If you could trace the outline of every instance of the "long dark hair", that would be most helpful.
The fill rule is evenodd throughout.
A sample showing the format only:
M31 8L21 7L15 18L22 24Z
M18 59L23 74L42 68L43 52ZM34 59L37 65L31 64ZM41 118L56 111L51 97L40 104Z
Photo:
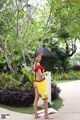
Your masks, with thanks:
M41 55L41 53L37 52L35 52L34 57L35 58L39 55Z

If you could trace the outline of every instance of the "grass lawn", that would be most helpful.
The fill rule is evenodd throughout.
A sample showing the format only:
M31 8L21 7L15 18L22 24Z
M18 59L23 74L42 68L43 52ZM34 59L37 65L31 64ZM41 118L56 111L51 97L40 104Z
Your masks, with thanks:
M57 110L60 108L61 108L61 107L63 103L61 102L63 102L61 98L58 98L58 99L54 101L54 105L53 108Z
M28 107L14 107L1 104L0 103L0 107L13 111L17 112L22 113L32 114L34 111L32 106Z
M33 114L34 112L33 106L27 107L13 107L1 104L0 103L0 107L13 111L21 113ZM62 106L62 102L61 98L58 98L58 99L54 101L52 107L57 110Z

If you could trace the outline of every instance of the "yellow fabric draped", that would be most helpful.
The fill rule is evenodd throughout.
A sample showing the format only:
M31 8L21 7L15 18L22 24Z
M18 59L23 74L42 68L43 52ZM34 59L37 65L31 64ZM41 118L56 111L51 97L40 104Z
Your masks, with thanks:
M36 86L38 90L39 94L40 95L42 99L44 99L48 98L48 90L46 82L46 80L42 80L44 81L36 82Z

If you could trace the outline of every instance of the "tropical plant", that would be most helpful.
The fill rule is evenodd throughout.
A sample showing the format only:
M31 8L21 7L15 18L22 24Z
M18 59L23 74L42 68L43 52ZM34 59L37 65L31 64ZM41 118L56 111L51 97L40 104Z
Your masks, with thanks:
M65 61L76 52L76 42L80 37L80 33L79 35L80 28L79 26L80 22L79 17L80 19L80 3L74 2L64 2L56 0L51 0L47 1L40 5L40 3L34 4L30 3L30 1L22 0L1 0L0 9L0 27L1 25L0 34L0 54L1 58L0 59L3 72L5 67L5 71L7 71L12 74L15 79L21 79L23 75L21 74L22 75L18 77L18 73L19 75L21 73L22 65L25 64L28 66L29 64L31 67L32 62L31 55L36 49L38 49L44 42L50 50L56 41L58 41L58 47L62 50L63 48L63 52L65 56L63 58L65 59L61 59L64 67L64 71L66 69L65 65ZM6 64L3 64L3 60L4 62Z
M32 69L24 64L24 68L22 68L22 73L29 79L26 81L31 83L32 86L35 79L34 75L33 74Z
M19 89L20 89L20 85L23 84L18 80L14 79L11 74L5 73L0 73L0 86L2 86L4 88Z

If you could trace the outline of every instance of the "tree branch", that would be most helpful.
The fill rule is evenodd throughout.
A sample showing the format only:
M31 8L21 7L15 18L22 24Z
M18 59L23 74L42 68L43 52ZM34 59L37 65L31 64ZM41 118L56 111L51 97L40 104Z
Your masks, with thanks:
M19 33L19 19L18 21L19 14L19 10L17 0L16 1L16 5L17 11L16 9L17 13L16 17L17 23L16 27L17 25L16 29L16 33L18 33L16 35L20 34Z
M2 16L5 18L6 18L10 26L16 31L16 29L11 23L8 17Z
M7 52L5 51L7 51L5 47L5 45L2 40L2 37L0 35L0 40L3 52L3 54L7 63L10 70L13 75L14 76L15 76L15 72L14 71L8 58Z
M52 6L51 6L49 15L47 19L44 31L41 38L42 43L43 45L44 37L46 32L47 26L51 16L52 10Z

